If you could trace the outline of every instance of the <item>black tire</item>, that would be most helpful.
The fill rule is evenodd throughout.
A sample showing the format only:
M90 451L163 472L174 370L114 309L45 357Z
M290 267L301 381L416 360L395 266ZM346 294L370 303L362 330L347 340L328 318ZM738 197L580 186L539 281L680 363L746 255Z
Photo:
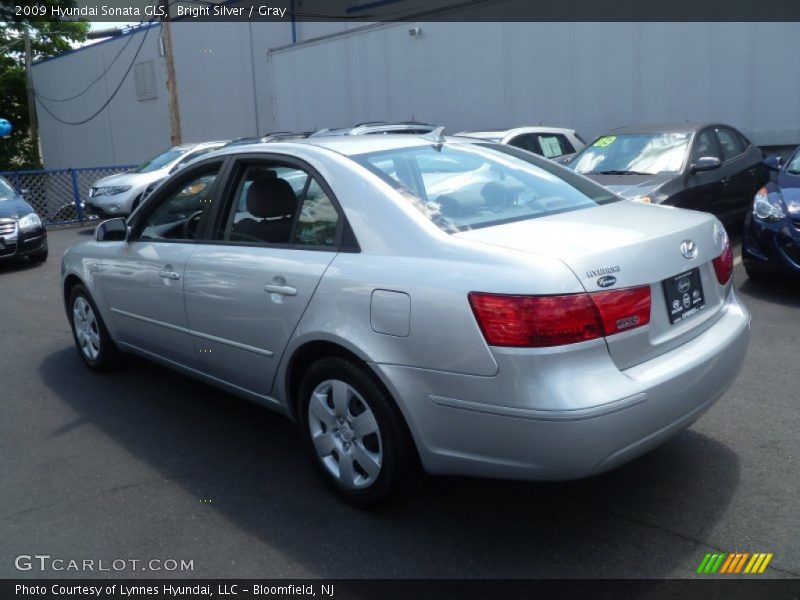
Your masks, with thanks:
M78 353L86 364L95 371L106 371L118 365L121 353L111 338L99 312L96 305L87 290L80 284L75 284L70 291L67 308L68 319ZM96 356L90 356L82 347L75 324L75 316L74 312L80 299L83 299L91 309L96 327L91 329L97 333L99 341L99 346Z
M408 495L416 489L421 479L421 470L418 456L412 436L400 411L373 374L363 365L341 357L328 357L313 363L303 375L299 389L299 420L305 443L314 466L328 486L342 499L360 508L372 508L398 499ZM362 397L351 401L359 404L363 400L374 416L377 425L382 453L379 473L367 487L355 488L344 485L326 466L315 447L309 421L309 411L313 392L325 382L332 380L343 381ZM359 440L353 440L352 445L356 444Z

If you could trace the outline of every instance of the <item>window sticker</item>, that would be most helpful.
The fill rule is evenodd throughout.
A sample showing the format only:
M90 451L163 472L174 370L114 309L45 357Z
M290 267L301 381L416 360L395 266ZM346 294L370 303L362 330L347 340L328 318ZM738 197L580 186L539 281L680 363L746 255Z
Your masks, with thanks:
M616 136L605 136L600 138L594 142L593 146L598 147L605 147L610 145L616 140Z

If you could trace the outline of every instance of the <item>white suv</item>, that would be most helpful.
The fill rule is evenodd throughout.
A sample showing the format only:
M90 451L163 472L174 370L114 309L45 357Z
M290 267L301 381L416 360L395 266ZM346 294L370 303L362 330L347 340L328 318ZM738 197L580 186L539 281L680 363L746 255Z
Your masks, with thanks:
M127 216L138 206L148 185L164 178L168 175L175 172L196 158L219 148L226 144L226 140L200 143L179 145L160 153L132 171L108 176L93 183L89 190L89 199L85 203L85 210L103 217L110 216Z
M571 129L542 126L532 126L528 127L520 127L502 130L487 130L462 132L455 135L484 139L521 148L557 162L562 162L570 157L585 147L585 143L575 130Z

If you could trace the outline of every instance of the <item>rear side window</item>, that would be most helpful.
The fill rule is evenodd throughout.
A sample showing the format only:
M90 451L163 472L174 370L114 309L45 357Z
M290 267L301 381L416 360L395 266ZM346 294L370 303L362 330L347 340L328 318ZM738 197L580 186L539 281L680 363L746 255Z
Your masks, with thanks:
M484 227L590 207L618 200L611 192L547 161L507 145L477 143L417 146L352 156L354 160L376 174L402 192L406 199L443 230L452 232Z
M739 135L734 131L727 128L720 127L715 129L720 143L725 160L728 160L741 154L746 150Z
M339 218L336 209L328 196L315 179L311 179L304 195L292 241L295 244L313 246L335 246L336 235Z
M563 134L537 134L537 142L541 149L541 154L547 158L557 158L564 155L574 153L575 149Z
M339 216L333 203L319 183L307 171L296 167L264 162L243 167L226 217L214 231L213 239L217 241L267 245L289 245L316 247L336 247Z

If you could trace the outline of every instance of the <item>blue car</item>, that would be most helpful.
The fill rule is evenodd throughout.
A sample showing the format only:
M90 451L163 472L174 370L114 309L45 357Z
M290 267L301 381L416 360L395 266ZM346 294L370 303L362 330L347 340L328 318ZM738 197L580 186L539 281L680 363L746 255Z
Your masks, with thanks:
M775 178L756 192L752 210L748 212L745 222L742 246L742 254L743 264L749 277L755 279L770 275L788 276L800 279L800 147L798 147L784 164L778 156L769 156L764 162L769 169L777 173Z

